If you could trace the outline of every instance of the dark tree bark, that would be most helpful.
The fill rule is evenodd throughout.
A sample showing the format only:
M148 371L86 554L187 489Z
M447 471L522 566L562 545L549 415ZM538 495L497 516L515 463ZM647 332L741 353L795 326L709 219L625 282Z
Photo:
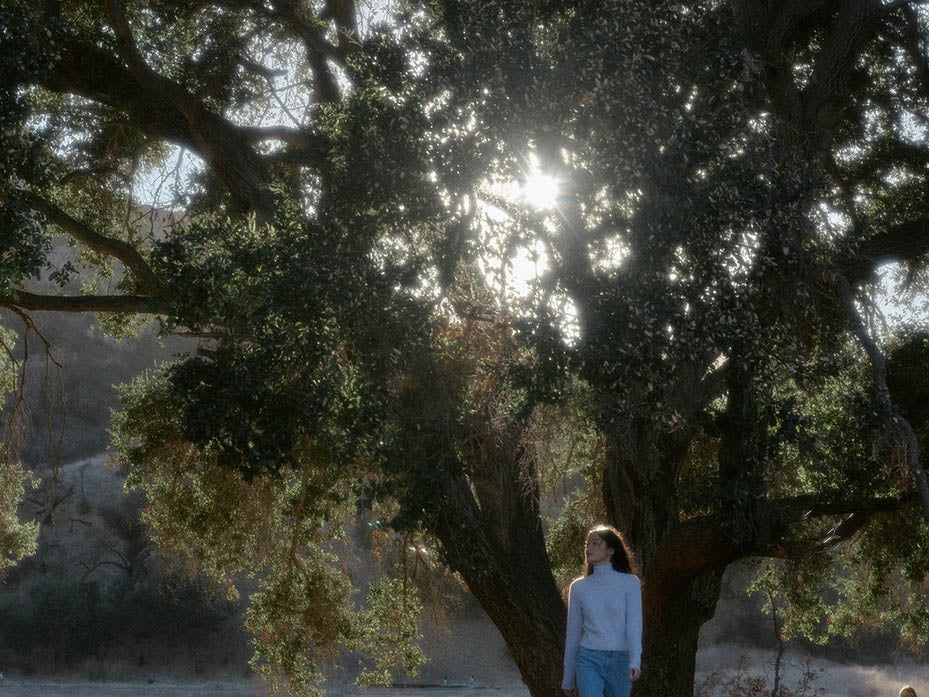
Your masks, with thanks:
M525 424L518 420L506 422L493 418L478 419L467 434L456 430L454 406L458 397L449 390L450 379L427 357L412 370L413 377L397 397L398 408L408 407L412 410L398 415L398 422L409 429L413 424L429 424L429 431L436 434L433 460L417 459L411 469L414 479L406 484L407 501L400 501L412 516L417 517L439 538L446 563L463 577L471 593L500 632L526 685L534 697L561 697L562 663L567 608L554 578L547 552L540 508L539 479L535 463L520 441ZM496 408L495 397L488 398L490 411Z
M566 607L552 575L538 509L538 492L524 476L519 459L493 461L493 474L485 473L475 478L479 498L475 499L468 482L462 477L449 477L445 483L446 496L436 511L436 531L452 567L462 575L472 593L502 635L525 683L534 697L556 697L561 694L562 656L566 623Z
M695 665L699 633L702 625L713 617L719 596L724 568L711 571L695 579L688 580L678 591L665 595L660 588L651 589L646 575L644 612L643 669L641 680L634 686L633 695L647 695L651 697L693 697Z
M688 697L692 695L698 635L702 624L712 617L719 594L721 577L726 563L711 557L723 549L697 543L689 531L682 530L678 517L675 487L689 439L689 433L658 434L647 423L638 422L619 437L608 438L604 484L604 497L610 520L624 535L631 545L639 563L643 589L644 628L642 675L632 694L660 697ZM690 545L678 544L682 539L691 539ZM712 570L701 573L707 566Z

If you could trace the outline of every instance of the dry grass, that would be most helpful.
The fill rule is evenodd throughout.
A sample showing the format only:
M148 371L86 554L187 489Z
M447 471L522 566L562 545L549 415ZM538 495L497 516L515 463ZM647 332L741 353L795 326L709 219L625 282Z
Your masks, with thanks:
M796 697L895 697L901 687L908 684L914 686L918 694L929 693L929 666L905 659L892 663L865 665L842 663L820 659L812 659L800 654L788 651L782 664L781 679L785 696ZM702 649L698 654L695 693L696 697L717 697L771 695L774 675L773 653L729 645L719 645Z

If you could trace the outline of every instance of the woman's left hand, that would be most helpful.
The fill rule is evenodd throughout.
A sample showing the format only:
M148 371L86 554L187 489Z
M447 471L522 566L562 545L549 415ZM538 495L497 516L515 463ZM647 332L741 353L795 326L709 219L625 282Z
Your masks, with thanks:
M629 678L630 682L634 682L638 680L641 675L641 670L634 668L629 668Z

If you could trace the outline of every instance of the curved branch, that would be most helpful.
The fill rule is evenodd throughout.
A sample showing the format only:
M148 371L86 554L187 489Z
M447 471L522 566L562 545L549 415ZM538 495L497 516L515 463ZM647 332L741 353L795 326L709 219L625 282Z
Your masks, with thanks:
M151 74L150 87L143 86L123 64L98 47L67 34L55 35L56 59L42 85L55 92L79 95L126 113L131 123L146 135L176 144L195 152L208 163L215 177L227 190L239 213L256 213L261 223L272 220L277 198L270 189L271 177L264 160L247 141L241 138L239 127L220 114L214 113L188 93L184 87L161 75Z
M160 287L160 282L144 259L134 247L121 240L105 236L93 230L86 224L74 218L51 202L31 192L21 191L15 199L45 215L48 221L60 227L81 243L96 252L119 259L140 278L145 288L156 292Z

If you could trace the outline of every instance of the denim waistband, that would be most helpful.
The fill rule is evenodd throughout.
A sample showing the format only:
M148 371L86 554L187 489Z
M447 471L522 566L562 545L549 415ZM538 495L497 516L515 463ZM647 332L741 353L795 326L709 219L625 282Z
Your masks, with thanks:
M628 651L624 650L601 650L580 646L578 649L578 653L582 652L588 652L594 654L608 656L624 655L628 655Z

